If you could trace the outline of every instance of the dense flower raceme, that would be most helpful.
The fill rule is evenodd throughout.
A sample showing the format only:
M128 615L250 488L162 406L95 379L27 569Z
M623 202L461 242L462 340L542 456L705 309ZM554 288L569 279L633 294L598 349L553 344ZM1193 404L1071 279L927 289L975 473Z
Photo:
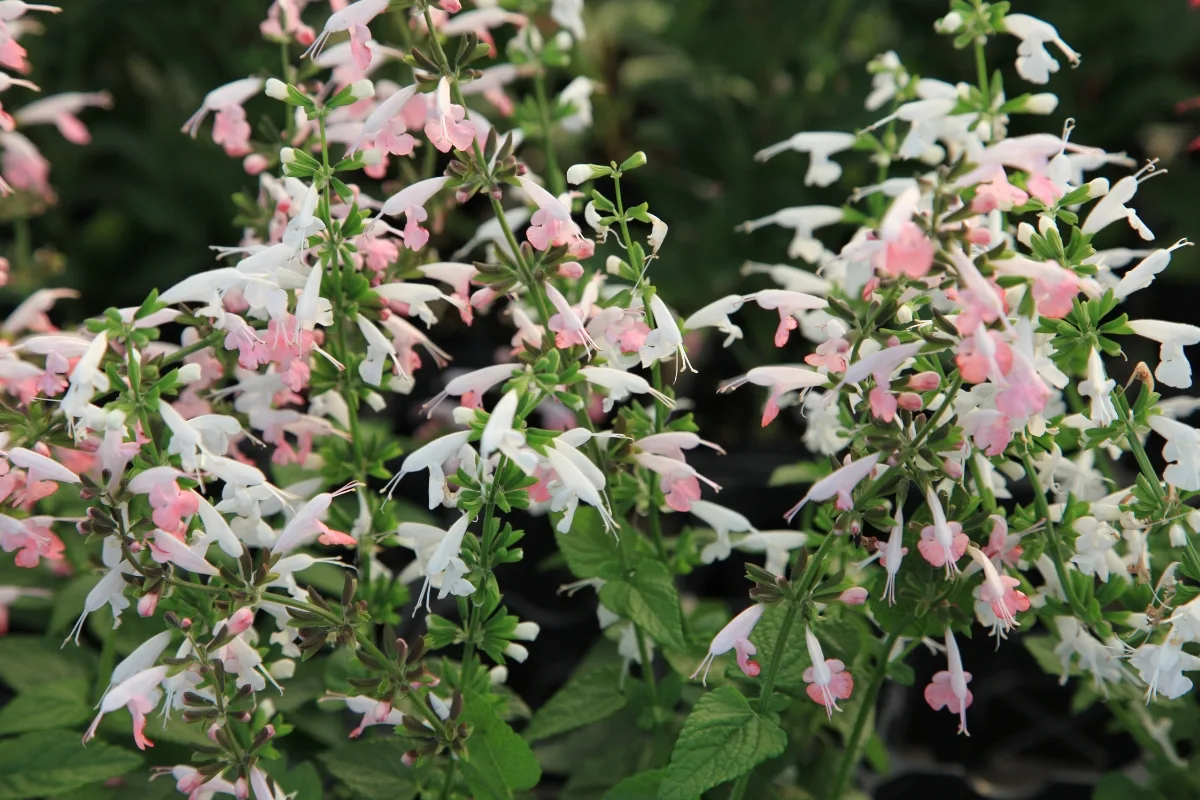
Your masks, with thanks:
M249 76L210 91L186 126L240 159L259 190L238 200L248 224L239 243L218 248L218 265L74 330L58 331L47 316L62 290L35 293L4 322L0 548L47 584L81 570L93 576L69 639L116 639L96 612L158 620L161 631L120 655L83 740L107 735L104 717L130 718L135 746L153 748L159 717L201 726L208 743L191 764L161 764L185 795L282 798L290 718L275 702L305 662L335 650L337 682L320 706L353 715L352 739L387 726L406 785L429 797L505 796L533 788L540 770L533 750L507 726L524 708L504 686L508 662L537 658L539 626L503 606L503 565L522 559L519 508L546 519L530 535L555 538L576 590L593 589L606 645L524 731L531 743L593 723L658 758L641 777L614 768L607 784L660 785L660 796L696 796L726 781L744 798L754 766L825 726L852 731L831 785L808 788L839 798L856 764L873 701L883 680L914 681L902 658L919 643L944 652L946 669L921 678L929 706L955 714L961 734L977 688L958 642L977 626L1005 648L1018 631L1049 642L1050 662L1149 727L1164 764L1182 764L1155 701L1191 690L1200 517L1186 503L1200 488L1200 433L1184 421L1195 403L1160 400L1153 386L1190 387L1186 347L1200 342L1200 327L1115 314L1121 301L1151 284L1186 240L1156 250L1095 249L1124 229L1154 239L1132 205L1142 183L1164 171L1073 141L1072 132L1006 137L1009 115L1052 113L1053 95L1006 96L999 76L978 86L914 78L891 52L872 62L876 124L860 132L801 132L758 156L809 158L806 184L831 187L854 151L870 152L885 178L853 192L851 205L791 207L745 224L793 229L789 255L812 266L746 264L775 285L718 299L682 318L652 284L670 229L644 205L626 206L620 180L646 158L557 169L555 143L588 128L592 83L578 76L552 101L545 84L586 34L577 0L465 7L457 0L394 9L384 0L324 3L275 0L260 33L303 61L278 76ZM720 388L766 394L763 427L797 405L821 471L774 531L719 503L707 456L724 452L698 432L676 391L706 347L729 346L743 337L734 315L768 319L776 347L813 351L755 367ZM955 3L937 27L983 60L986 39L1016 45L1017 75L1036 84L1079 57L1051 25L999 5ZM748 554L749 603L724 626L724 612L680 601L674 577L734 555ZM444 325L474 326L484 314L511 324L494 364L452 371L436 339ZM398 393L430 397L419 441L405 454L367 417ZM75 112L108 98L83 94L22 107L9 128L51 121L73 142L87 140ZM692 757L736 725L764 747L744 763L699 771ZM1107 376L1121 337L1142 337L1161 348L1156 368L1139 365L1128 387ZM260 105L283 120L283 142L258 139L246 107ZM444 250L451 216L486 218L458 251ZM43 587L0 586L0 633L10 606L45 594ZM1168 468L1157 476L1145 448L1156 435ZM403 49L377 40L396 23L408 29ZM39 7L4 1L1 22ZM344 580L340 598L321 593L331 574ZM394 626L415 624L424 634L398 639ZM411 555L395 573L392 551Z

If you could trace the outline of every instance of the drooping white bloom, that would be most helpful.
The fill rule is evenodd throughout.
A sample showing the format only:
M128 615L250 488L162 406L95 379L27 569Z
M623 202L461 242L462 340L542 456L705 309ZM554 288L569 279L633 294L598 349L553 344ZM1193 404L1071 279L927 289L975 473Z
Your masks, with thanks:
M400 470L385 486L383 490L390 498L399 482L405 475L423 470L429 470L429 509L434 509L445 500L445 467L456 458L471 436L471 431L467 430L454 433L435 439L408 455L402 465Z
M1081 669L1091 674L1102 694L1107 696L1107 683L1119 683L1126 677L1119 658L1121 652L1120 643L1113 639L1113 646L1109 646L1095 638L1079 620L1070 616L1058 616L1053 619L1060 640L1054 651L1063 666L1059 684L1066 684L1070 675L1071 662L1078 656Z
M362 129L358 137L346 152L346 158L352 157L364 139L368 139L378 135L391 120L400 114L403 108L416 93L418 86L414 84L398 90L376 106L363 123Z
M1190 388L1192 381L1192 372L1190 363L1184 353L1184 347L1200 343L1200 327L1188 324L1149 319L1128 321L1128 326L1138 335L1160 343L1160 362L1155 371L1155 376L1161 383L1174 388Z
M1200 491L1200 430L1164 416L1151 416L1148 421L1151 429L1167 440L1163 450L1163 459L1168 462L1163 474L1164 480L1170 485L1185 491Z
M389 357L395 365L398 372L403 375L404 371L401 365L394 344L372 322L359 314L355 319L367 345L366 356L359 365L359 375L367 383L373 386L380 386L383 382L383 368Z
M514 429L515 414L520 400L517 390L510 390L495 405L483 430L480 441L480 456L486 459L494 452L500 452L507 456L527 473L532 473L537 466L537 455L525 447L525 435Z
M834 154L852 148L857 138L853 133L835 132L802 132L794 135L788 139L759 151L754 156L756 161L764 162L781 153L789 150L810 155L810 164L804 180L806 186L816 185L822 187L827 187L839 179L842 172L841 166L830 158Z
M747 533L754 534L758 532L747 518L741 514L718 504L701 500L692 500L689 512L715 531L717 537L716 541L706 546L701 553L701 559L705 564L724 559L730 555L732 546L730 533Z
M895 524L892 528L880 559L887 572L887 576L884 593L890 605L894 605L896 577L900 568L903 557L907 554L908 550L903 544L904 523L903 510L899 507L896 513Z
M754 530L737 540L733 546L740 551L752 553L764 553L766 557L764 567L767 571L777 575L784 574L792 551L804 547L808 541L808 535L802 532L786 530L777 530L763 531ZM691 511L695 512L695 501Z
M1075 545L1076 554L1071 557L1071 562L1084 574L1097 576L1102 582L1107 582L1109 578L1108 552L1115 546L1119 539L1115 531L1106 523L1092 516L1084 516L1074 521L1073 527L1077 534Z
M1102 427L1110 425L1117 420L1117 413L1112 401L1111 394L1116 385L1116 381L1107 377L1099 351L1093 347L1089 353L1087 373L1087 379L1079 384L1078 391L1081 396L1091 398L1090 409L1090 419L1094 424Z
M680 370L680 363L687 371L696 372L689 360L683 342L683 336L670 310L662 300L660 294L656 293L651 297L650 306L655 327L646 337L644 344L639 350L642 366L647 367L654 363L674 356L676 364L676 377Z
M1123 300L1133 293L1151 285L1156 277L1160 273L1169 265L1172 253L1176 250L1194 244L1189 240L1185 238L1179 240L1168 248L1156 249L1134 267L1124 274L1114 290L1115 299Z
M27 483L31 484L46 480L61 483L77 484L81 482L80 478L74 473L49 457L23 447L16 447L7 451L7 457L13 466L26 470Z
M1080 55L1066 44L1053 26L1040 19L1024 14L1007 14L1003 21L1004 30L1020 39L1016 67L1019 75L1032 83L1043 84L1049 82L1049 75L1058 71L1060 67L1059 62L1046 50L1046 44L1051 43L1057 47L1073 66L1079 65Z
M810 271L785 264L770 264L748 261L743 264L740 271L742 275L764 274L768 276L783 289L815 295L826 296L834 285L831 281Z
M1146 700L1147 704L1161 692L1169 699L1176 699L1191 690L1193 682L1182 674L1186 671L1194 671L1200 669L1200 658L1183 651L1184 639L1172 633L1162 644L1144 644L1137 648L1130 658L1130 662L1139 672L1142 679L1147 685Z
M737 229L744 232L751 232L768 225L776 225L794 230L795 234L788 248L788 255L792 258L800 258L811 263L821 263L831 256L820 241L814 235L815 230L845 221L843 209L831 206L818 205L786 208L764 217L742 223Z
M100 722L105 715L126 706L133 718L133 731L135 742L141 751L154 744L143 734L146 724L146 717L158 704L162 697L161 685L167 674L168 666L158 666L137 671L115 686L110 687L100 704L100 709L83 738L85 744L94 737Z
M1156 170L1155 163L1151 162L1136 173L1122 178L1095 204L1082 226L1083 233L1096 233L1118 220L1125 219L1143 240L1149 241L1155 239L1153 233L1138 216L1135 210L1126 205L1135 195L1141 182L1158 175L1165 174L1165 170Z
M604 400L603 407L605 412L610 412L615 404L624 400L632 394L649 394L669 408L674 408L675 404L670 398L654 389L645 378L620 370L606 367L585 367L579 371L585 378L587 382L606 389L608 393Z
M465 513L445 533L425 565L426 581L417 599L417 609L421 606L423 598L428 612L433 579L440 580L439 600L451 593L461 597L474 592L474 586L463 577L468 569L460 556L461 546L470 518Z

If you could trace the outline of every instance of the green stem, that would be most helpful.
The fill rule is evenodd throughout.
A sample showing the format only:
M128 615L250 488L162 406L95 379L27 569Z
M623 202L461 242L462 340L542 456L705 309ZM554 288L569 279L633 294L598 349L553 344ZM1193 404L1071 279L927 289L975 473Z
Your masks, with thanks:
M990 515L996 513L997 509L996 500L989 483L986 479L983 470L978 461L984 457L978 452L974 452L968 461L975 484L976 490L981 498L984 507Z
M1021 457L1027 479L1029 480L1038 514L1044 519L1049 554L1054 562L1056 574L1062 586L1068 602L1076 617L1091 625L1091 616L1086 610L1076 593L1065 565L1061 542L1050 516L1050 511L1045 495L1038 481L1036 470L1030 455L1027 451Z
M885 678L891 652L907 625L907 621L895 630L886 640L875 672L859 707L852 730L835 779L830 796L830 800L840 800L847 784L852 769L859 761L859 753L862 735Z
M542 143L546 162L546 170L552 193L556 196L561 195L566 189L564 178L558 165L552 141L552 128L551 111L546 92L544 76L540 70L534 77L535 93L541 120Z
M192 343L164 356L159 364L164 367L174 363L183 361L187 357L202 350L217 345L226 335L222 332L215 332Z
M447 768L445 780L439 795L440 800L450 800L453 781L457 761L451 758Z
M1137 434L1131 409L1123 390L1114 393L1115 404L1122 415L1122 421L1125 428L1126 436L1130 449L1133 453L1141 471L1153 488L1157 497L1161 500L1165 499L1166 495L1159 478Z
M956 375L942 403L929 419L925 425L914 438L910 447L914 452L924 440L935 428L943 413L951 407L954 398L960 389L963 383L961 375Z

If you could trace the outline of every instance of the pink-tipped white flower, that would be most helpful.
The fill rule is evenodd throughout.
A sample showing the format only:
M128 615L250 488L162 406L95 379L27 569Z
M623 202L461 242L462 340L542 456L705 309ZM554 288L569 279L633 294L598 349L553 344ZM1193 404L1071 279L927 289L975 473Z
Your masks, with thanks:
M224 85L209 92L196 113L185 122L182 131L195 138L202 122L211 111L216 113L213 131L214 142L223 146L229 156L243 156L250 152L249 140L251 132L243 107L244 103L262 90L263 80L257 77L248 77Z
M682 512L689 511L694 501L699 500L701 494L700 483L702 481L718 492L722 489L719 485L702 475L691 465L673 458L642 452L634 455L634 459L639 465L660 475L660 488L664 494L666 505L675 511Z
M738 666L748 677L757 677L760 673L760 665L749 658L757 653L757 649L749 638L765 610L765 606L756 603L741 612L722 628L711 642L707 655L690 677L693 681L697 676L702 674L702 683L706 685L708 672L716 656L735 650Z
M743 333L740 327L731 321L730 315L740 310L745 301L741 295L729 295L721 299L707 305L700 309L684 320L682 328L687 331L691 331L709 327L715 328L726 336L723 346L728 347L735 341L743 338Z
M860 482L871 474L884 454L876 453L854 460L847 459L844 465L827 476L814 483L804 497L783 516L789 523L799 511L810 501L823 502L836 497L839 510L848 510L853 507L851 492Z
M780 410L779 399L791 392L805 390L828 384L828 376L806 367L783 365L777 366L755 367L745 374L722 383L717 390L722 393L734 390L747 383L767 387L771 390L764 408L762 423L763 428L776 418Z
M753 301L765 310L774 310L778 312L780 320L774 339L775 347L783 347L787 342L791 331L800 326L797 317L801 312L828 308L828 302L823 298L801 292L778 289L767 289L742 297L743 301Z
M841 711L836 701L848 699L853 692L854 684L852 675L845 670L845 664L839 659L825 659L820 643L810 627L805 628L806 643L811 665L803 672L803 679L807 684L806 693L815 703L825 706L829 719L835 710Z
M751 522L742 514L712 502L697 499L691 502L689 512L715 531L717 539L702 550L701 558L704 563L710 563L727 558L731 554L732 546L730 533L748 533L752 535L758 532Z
M280 534L270 550L273 555L285 555L316 538L323 544L353 547L358 543L348 534L328 528L322 520L328 511L334 498L357 490L362 484L351 483L337 491L320 493L304 504Z
M578 344L591 351L599 348L588 332L584 320L580 314L553 285L547 283L544 288L548 299L558 312L547 321L547 328L555 332L556 346L562 350Z
M487 392L511 378L517 370L521 369L522 365L518 363L505 363L482 368L459 375L447 382L444 389L421 408L430 416L433 411L446 397L457 397L461 407L473 409L482 407L482 398Z
M144 735L146 724L146 716L155 708L162 697L161 683L167 678L168 666L158 666L138 671L115 686L111 687L100 704L100 709L83 738L85 744L94 737L101 720L105 715L126 706L133 718L133 735L137 747L142 750L153 746L153 742Z
M884 594L890 605L894 605L896 577L900 568L903 557L907 554L908 548L903 546L904 521L902 509L897 509L895 523L890 532L889 538L884 547L880 559L881 565L885 567L887 573Z
M365 140L375 141L382 136L387 141L380 143L387 151L395 155L406 155L412 152L413 144L413 137L407 133L402 117L402 112L406 104L415 96L418 87L414 84L400 89L378 104L364 121L361 132L345 154L347 158L352 157Z
M928 563L935 567L945 567L947 580L951 578L958 572L957 562L968 549L969 539L962 531L961 523L947 521L943 507L935 490L931 487L926 487L926 502L932 517L932 524L923 528L921 532L921 540L918 544L918 550Z
M967 551L975 562L983 569L984 581L980 595L982 601L989 604L997 622L995 631L998 637L1020 624L1015 618L1015 613L1030 609L1030 602L1027 596L1017 588L1020 584L1019 580L1010 576L1000 574L993 563L983 552L972 546L968 546Z
M65 139L75 144L84 145L91 141L91 135L87 128L77 115L85 108L94 107L107 109L112 107L112 96L107 92L69 92L48 97L25 105L14 115L14 119L19 126L25 127L42 124L54 124Z
M429 120L425 125L424 131L431 144L442 153L446 153L453 149L464 151L469 149L475 140L476 132L475 125L469 120L465 119L466 111L462 106L452 103L449 83L446 78L442 77L435 92L435 102L429 111Z
M329 38L333 33L348 31L350 38L350 46L355 64L360 71L367 69L371 62L371 53L368 44L372 37L367 25L377 16L387 9L390 0L359 0L331 14L320 33L301 57L311 56L315 61L319 57Z
M383 725L398 726L403 723L404 715L389 702L379 700L366 696L332 696L320 699L324 701L331 700L342 700L350 712L362 715L359 723L349 734L349 738L358 738L368 726Z
M437 177L415 183L389 197L380 207L380 216L397 216L403 214L407 220L402 235L405 245L410 249L416 251L424 247L429 238L429 232L419 225L428 218L428 213L424 207L450 180L446 177Z
M960 716L959 733L969 736L966 719L966 710L973 702L973 695L967 687L972 678L971 673L964 671L959 650L952 632L948 627L945 632L945 642L947 662L947 669L936 673L924 691L925 700L933 710L945 709Z

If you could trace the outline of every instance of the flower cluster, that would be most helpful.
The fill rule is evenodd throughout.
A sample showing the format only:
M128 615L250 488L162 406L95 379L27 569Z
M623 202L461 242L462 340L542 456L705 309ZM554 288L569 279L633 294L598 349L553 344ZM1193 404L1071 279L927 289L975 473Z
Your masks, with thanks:
M1048 23L995 4L955 0L936 28L976 55L977 85L917 77L891 52L872 60L874 124L858 132L800 132L757 158L807 157L806 185L829 188L842 176L844 153L868 153L880 176L843 205L798 206L742 224L744 232L775 225L794 231L788 254L810 266L746 264L774 286L718 299L683 317L652 283L669 226L621 193L647 156L559 169L558 147L590 126L592 81L581 75L548 92L586 35L580 0L495 3L334 1L324 17L305 0L274 0L259 31L286 54L283 74L248 76L211 90L182 130L197 138L203 129L258 185L238 198L242 240L217 246L218 265L67 331L46 316L62 290L35 293L4 322L0 548L47 586L79 574L81 611L68 640L100 639L112 670L84 741L107 736L105 716L129 714L134 745L145 751L175 715L202 733L193 761L159 765L189 797L287 798L286 738L315 715L291 715L308 699L355 717L341 732L395 749L386 774L407 797L508 797L530 789L562 760L530 744L592 731L645 753L588 784L624 796L692 797L732 781L731 798L745 797L754 769L805 736L821 742L836 728L847 742L837 770L811 789L838 799L847 789L881 683L915 679L903 659L920 642L945 654L946 668L926 677L925 701L956 716L965 735L973 682L957 640L981 626L1002 646L1016 630L1041 630L1060 672L1149 729L1163 764L1182 764L1155 700L1188 693L1200 631L1200 514L1187 504L1200 489L1200 432L1183 421L1197 404L1159 398L1154 386L1191 387L1185 347L1200 343L1200 327L1119 314L1120 303L1151 284L1180 247L1096 250L1127 226L1145 242L1155 237L1131 204L1143 183L1165 171L1073 140L1069 121L1058 134L1006 135L1011 115L1054 113L1053 94L1006 95L1001 72L987 73L984 43L1016 39L1016 74L1036 85L1080 58ZM722 488L699 469L721 446L702 437L675 388L699 349L744 338L732 315L767 312L776 350L812 350L722 382L720 392L767 390L762 426L798 406L819 470L776 531L710 499ZM527 514L546 519L528 534L554 539L574 590L593 590L603 645L518 736L509 725L529 712L506 685L509 663L527 660L541 629L504 606L504 566L522 560ZM72 142L88 139L75 113L106 95L54 97L0 118L5 177L15 188L46 195L49 187L15 127L53 121ZM725 611L679 596L678 577L745 552L751 604L722 627ZM476 327L485 316L510 326L491 363L451 372L440 329ZM427 418L407 452L377 417L398 394L422 397ZM1125 336L1159 345L1157 367L1139 366L1123 388L1106 374ZM33 5L0 1L0 64L24 67L12 26ZM46 595L43 586L0 587L0 634L8 605ZM113 630L136 615L156 631L126 648ZM1163 440L1161 477L1145 451L1148 433ZM360 786L340 760L328 770L354 793ZM271 120L256 131L248 105L261 104ZM737 735L739 760L712 758ZM737 669L712 670L732 650ZM399 30L396 48L376 38Z

